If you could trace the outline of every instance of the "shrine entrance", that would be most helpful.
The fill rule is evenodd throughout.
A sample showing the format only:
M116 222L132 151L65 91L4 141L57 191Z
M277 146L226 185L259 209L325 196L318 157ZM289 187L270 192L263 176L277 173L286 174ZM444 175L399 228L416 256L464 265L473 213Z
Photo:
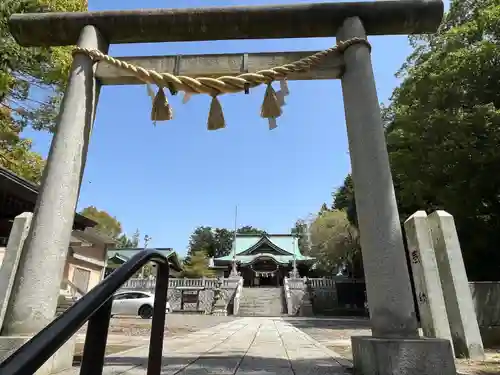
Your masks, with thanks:
M276 287L280 285L280 277L281 273L279 271L280 267L273 259L269 258L262 257L257 259L249 268L251 269L254 276L255 281L253 286L266 287Z
M24 46L62 46L77 45L45 170L30 230L23 247L25 254L21 272L29 276L13 290L13 303L36 316L22 333L40 332L53 318L63 270L101 85L147 84L156 86L151 117L153 121L172 120L172 109L165 96L165 90L173 95L184 91L186 102L191 94L209 94L212 98L207 123L208 131L226 127L219 97L225 93L248 92L262 83L267 86L260 115L268 120L270 129L276 129L288 91L286 81L294 80L340 79L341 83L363 259L373 337L353 337L353 356L355 371L361 374L388 373L396 367L403 374L416 374L415 364L425 360L428 375L454 375L453 355L448 341L419 339L415 310L397 206L371 59L371 48L366 35L398 35L435 33L442 19L445 6L441 0L381 0L361 2L334 2L280 5L165 9L68 13L16 14L9 19L9 27L17 42ZM159 56L116 58L107 55L109 43L132 43L297 38L330 37L334 46L323 51L276 52L186 56ZM325 147L326 156L333 151Z

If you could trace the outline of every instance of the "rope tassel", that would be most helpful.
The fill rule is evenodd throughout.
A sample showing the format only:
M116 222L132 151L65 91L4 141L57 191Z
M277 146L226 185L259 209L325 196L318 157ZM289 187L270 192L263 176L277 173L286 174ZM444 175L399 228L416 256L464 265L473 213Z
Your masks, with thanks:
M157 121L167 121L173 119L173 111L166 97L162 87L160 87L158 92L154 98L152 107L151 116L151 120L156 122Z
M270 83L269 83L266 90L261 110L261 117L266 118L276 118L281 116L282 112L279 100L274 89Z
M211 98L212 99L209 112L207 127L207 129L211 131L220 129L225 128L226 125L222 108L220 103L216 95Z

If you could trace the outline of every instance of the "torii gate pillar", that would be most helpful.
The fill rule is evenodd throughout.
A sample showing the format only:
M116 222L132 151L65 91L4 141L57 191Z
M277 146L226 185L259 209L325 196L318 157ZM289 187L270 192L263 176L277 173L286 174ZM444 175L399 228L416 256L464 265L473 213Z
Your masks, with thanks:
M38 197L30 230L24 244L22 261L17 272L1 335L34 335L53 320L56 311L62 275L66 259L82 177L84 170L91 131L100 87L94 76L95 65L89 57L83 54L78 54L74 57L66 90L57 121L56 127L42 181L42 186ZM108 46L96 28L92 26L85 26L81 31L78 41L78 46L96 49L107 52Z
M369 308L372 328L372 337L356 336L351 337L355 372L361 374L403 374L407 375L430 374L456 375L454 357L449 340L429 338L419 339L415 310L393 182L369 49L367 45L359 44L350 47L344 52L345 70L341 80L353 179L356 191L355 195ZM366 33L362 22L357 16L345 20L337 35L339 42L355 37L366 38Z

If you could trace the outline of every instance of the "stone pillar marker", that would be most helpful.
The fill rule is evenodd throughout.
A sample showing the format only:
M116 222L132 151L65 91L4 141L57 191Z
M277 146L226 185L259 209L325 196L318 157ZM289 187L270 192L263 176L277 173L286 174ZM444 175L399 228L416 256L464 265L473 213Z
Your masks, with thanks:
M61 279L67 255L81 179L85 162L92 125L99 86L94 76L94 65L91 59L83 54L75 54L71 68L69 79L63 100L42 181L29 234L24 244L23 254L15 280L9 305L6 314L2 334L29 336L35 334L54 319L60 287ZM81 32L78 45L82 47L99 49L107 53L107 46L95 27L86 25Z
M478 324L461 250L453 216L444 211L438 210L428 216L429 225L433 242L441 282L444 294L444 298L454 346L456 355L480 360L484 359L484 350Z
M439 273L426 213L425 211L417 211L405 221L404 225L415 287L420 314L420 319L423 332L425 337L434 337L451 340L451 336Z
M14 220L2 264L0 267L0 332L1 332L7 308L10 298L14 282L21 258L23 245L29 230L31 223L33 214L28 211L17 216Z
M357 44L348 48L344 53L345 71L341 80L352 170L358 218L368 300L373 336L351 336L355 372L359 374L457 375L450 340L432 338L419 339L413 298L391 172L369 49L366 45ZM366 33L360 18L354 17L345 20L337 35L338 42L355 37L366 38Z

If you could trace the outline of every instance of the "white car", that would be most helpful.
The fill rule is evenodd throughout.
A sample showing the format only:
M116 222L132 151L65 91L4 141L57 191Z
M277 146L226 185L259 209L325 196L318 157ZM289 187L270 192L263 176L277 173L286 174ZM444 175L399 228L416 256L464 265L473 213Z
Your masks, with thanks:
M150 319L153 315L154 297L154 293L139 291L127 291L125 292L120 292L115 294L113 299L111 315L135 316L139 316L144 319ZM167 301L166 313L170 313L170 305Z

